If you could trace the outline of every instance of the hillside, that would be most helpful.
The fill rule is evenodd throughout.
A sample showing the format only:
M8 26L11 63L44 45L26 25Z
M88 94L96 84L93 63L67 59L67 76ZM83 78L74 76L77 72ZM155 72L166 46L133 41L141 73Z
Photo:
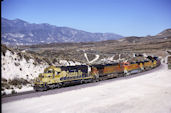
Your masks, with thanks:
M57 60L52 62L51 60L45 57L37 55L38 54L29 53L25 51L21 51L16 49L15 50L6 46L2 44L1 47L1 86L2 84L1 90L1 94L7 93L14 93L16 89L17 90L21 89L27 85L32 85L33 79L39 75L41 73L43 73L44 69L50 65L80 65L80 63L78 62L69 61L65 60Z
M112 57L114 54L117 59L120 53L139 53L144 54L142 53L153 54L159 56L166 56L166 50L171 50L171 33L166 31L169 31L167 30L162 31L166 33L167 33L167 37L165 34L161 34L159 39L158 35L154 36L140 37L135 36L122 38L118 40L111 40L96 42L68 43L56 43L44 44L19 46L17 47L21 50L26 50L29 52L33 52L38 54L41 56L50 57L51 59L56 58L65 58L71 60L76 60L80 62L86 62L86 60L83 55L84 51L85 52L90 54L90 59L93 59L94 55L93 57L94 54L99 54L100 56L100 58ZM80 55L79 56L79 57L76 56Z
M157 35L158 38L166 38L170 37L171 39L171 29L167 29L158 34Z
M28 23L28 22L18 19L14 20L10 20L3 18L1 18L1 22L2 26L1 25L2 33L2 43L9 45L27 45L45 43L52 43L57 42L55 43L64 42L94 42L108 40L113 40L117 39L122 38L122 36L117 34L111 33L92 33L84 31L71 28L67 27L59 27L52 25L46 24L48 23L40 24Z
M134 53L133 52L127 53L122 52L118 53L112 53L112 54L107 51L105 52L99 51L96 49L97 51L91 48L87 48L89 43L80 44L78 43L73 44L71 43L72 44L67 44L68 46L62 44L57 47L51 47L50 45L45 47L42 45L41 47L34 45L36 46L24 46L17 48L10 48L2 44L1 47L1 73L2 71L1 78L2 78L1 82L2 87L1 94L3 95L7 93L9 94L11 93L15 93L15 91L24 88L28 85L30 89L33 82L33 79L43 72L44 69L50 65L58 66L79 65L83 64L87 64L88 62L85 57L85 53L87 55L88 59L91 64L95 64L100 63L98 64L117 62L128 60L128 61L135 60ZM101 42L95 44L99 47L104 45L106 43L99 43ZM91 46L95 48L95 45ZM105 42L109 43L108 41Z
M25 22L21 20L16 20L11 23L7 20L6 24L8 24L8 26L4 26L5 24L2 25L2 27L6 28L12 33L7 33L5 29L2 29L2 42L7 39L9 39L12 41L7 40L7 44L35 44L33 45L25 45L11 46L1 45L1 67L2 75L1 73L2 81L2 89L1 93L3 94L8 90L11 94L14 89L24 87L26 83L32 85L32 80L41 73L43 72L44 68L50 65L60 66L63 65L67 66L68 65L75 65L88 64L87 58L86 60L85 55L86 53L88 58L90 62L95 60L94 64L101 63L99 64L105 63L118 62L126 60L130 61L135 60L134 55L137 54L153 55L160 56L160 58L167 56L167 51L171 51L171 34L170 29L165 30L155 36L139 37L136 36L121 38L118 40L109 40L94 42L78 42L74 43L74 42L56 43L55 41L50 40L47 45L42 43L38 44L40 40L29 43L27 39L33 40L25 35L21 35L22 33L27 34L28 26L32 26L33 32L35 28L36 29L42 29L40 26L45 26L49 27L50 26L57 30L57 27L45 24L37 25L38 24L30 24ZM27 27L21 31L21 28L16 26L16 30L12 29L9 26L13 26L13 23L18 23L15 25L23 26ZM43 35L42 32L37 32L38 35ZM20 34L14 35L16 31L21 33ZM32 34L33 39L37 40L37 34L35 38ZM24 40L27 43L23 43ZM47 39L44 37L45 40L49 40ZM38 25L40 28L37 28ZM32 31L30 27L31 32ZM50 43L52 41L53 43ZM138 60L140 59L135 59Z

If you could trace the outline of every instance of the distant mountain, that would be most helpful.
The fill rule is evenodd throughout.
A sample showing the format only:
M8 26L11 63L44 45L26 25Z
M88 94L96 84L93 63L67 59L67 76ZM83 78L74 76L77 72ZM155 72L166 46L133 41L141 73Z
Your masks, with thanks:
M163 31L156 35L157 38L166 38L170 37L171 39L171 29L167 29Z
M126 43L141 43L152 42L156 42L168 39L169 40L171 40L171 29L167 29L163 31L154 36L150 36L140 37L135 36L125 37L118 40L119 42Z
M1 18L1 30L2 28L1 37L2 43L6 44L15 45L25 45L36 44L45 43L64 42L92 42L110 40L114 40L122 38L122 37L123 36L112 33L92 33L67 27L58 27L53 25L45 24L32 24L22 20L18 19L13 20L9 20L4 18Z
M125 37L118 40L119 42L130 43L136 43L145 38L143 37L131 36L129 37Z

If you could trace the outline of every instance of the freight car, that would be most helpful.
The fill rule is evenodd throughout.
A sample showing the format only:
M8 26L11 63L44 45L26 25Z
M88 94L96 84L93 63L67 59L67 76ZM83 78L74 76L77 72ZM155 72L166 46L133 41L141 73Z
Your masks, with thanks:
M160 65L160 60L156 57L151 57L147 60L136 62L128 62L118 63L93 65L89 65L67 66L51 66L47 68L44 69L44 73L39 74L39 76L35 79L34 84L34 89L37 91L42 91L55 88L60 88L60 87L69 85L74 84L79 84L91 82L97 82L99 81L113 78L118 77L130 75L134 73L138 73L144 71L149 70L156 67Z

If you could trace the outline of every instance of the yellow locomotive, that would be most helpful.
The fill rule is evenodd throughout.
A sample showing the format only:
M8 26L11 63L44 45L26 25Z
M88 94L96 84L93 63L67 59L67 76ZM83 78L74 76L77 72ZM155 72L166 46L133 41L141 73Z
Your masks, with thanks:
M90 74L91 68L89 66L85 65L80 65L76 66L60 66L62 67L51 66L47 68L44 69L44 73L39 74L39 75L35 80L34 84L34 88L36 91L39 90L46 90L50 88L54 88L64 86L68 84L72 84L72 82L74 83L79 82L83 83L84 82L88 82L92 80L94 76L92 75L94 74Z

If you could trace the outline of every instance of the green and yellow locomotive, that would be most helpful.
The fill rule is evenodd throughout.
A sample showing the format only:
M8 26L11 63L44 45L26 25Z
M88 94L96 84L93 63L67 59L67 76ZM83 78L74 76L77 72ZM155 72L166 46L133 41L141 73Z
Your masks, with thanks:
M65 86L69 84L76 83L76 82L81 83L91 81L93 78L94 77L92 73L90 75L91 69L89 66L85 65L79 65L77 66L56 66L51 66L47 68L45 68L44 73L39 74L39 76L35 79L34 88L36 91L41 90L46 90L50 88L53 88Z

